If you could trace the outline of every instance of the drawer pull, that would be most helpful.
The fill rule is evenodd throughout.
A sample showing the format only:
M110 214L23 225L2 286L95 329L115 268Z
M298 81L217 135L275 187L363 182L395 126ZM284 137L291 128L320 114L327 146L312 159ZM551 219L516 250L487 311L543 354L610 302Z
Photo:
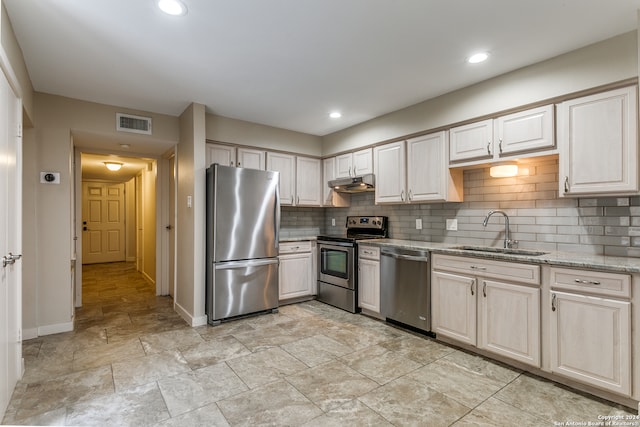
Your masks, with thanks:
M600 285L601 283L600 281L586 280L579 279L575 279L574 281L575 283L586 284L596 285Z
M484 271L486 270L486 267L480 266L471 265L470 268L472 269Z
M472 281L471 282L470 287L471 295L474 296L475 294L474 286L475 282L475 280L474 280Z
M551 307L552 311L554 311L555 312L557 308L556 307L556 294L553 294L552 296Z
M486 281L484 282L483 283L483 297L487 297L486 291L487 285Z

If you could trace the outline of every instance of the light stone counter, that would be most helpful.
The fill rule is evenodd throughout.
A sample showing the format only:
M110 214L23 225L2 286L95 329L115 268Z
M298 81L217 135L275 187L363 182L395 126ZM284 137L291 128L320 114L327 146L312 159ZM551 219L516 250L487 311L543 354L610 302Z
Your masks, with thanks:
M392 239L373 239L359 241L358 243L372 246L427 250L434 253L458 255L488 259L516 261L537 264L544 264L556 266L594 269L613 272L640 273L640 258L607 256L565 252L546 252L538 256L515 254L508 254L497 252L484 252L459 249L464 244L441 243Z

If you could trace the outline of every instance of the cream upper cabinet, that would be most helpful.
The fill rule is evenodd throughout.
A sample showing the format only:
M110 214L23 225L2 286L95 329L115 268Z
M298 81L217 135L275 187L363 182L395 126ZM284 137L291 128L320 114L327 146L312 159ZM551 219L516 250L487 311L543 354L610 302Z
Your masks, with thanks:
M631 394L632 361L631 286L630 275L551 267L550 271L551 293L551 303L546 312L550 317L550 329L549 344L551 359L551 371L573 379L627 396Z
M481 163L512 158L516 155L525 156L527 152L530 155L544 151L552 152L555 148L554 127L554 105L547 105L499 117L476 122L450 129L450 163L455 164L472 162Z
M237 148L237 162L236 166L246 168L265 170L266 166L266 152L260 150L245 148Z
M350 194L336 193L332 188L328 186L329 181L336 179L336 157L330 157L332 158L327 158L322 161L323 175L321 184L322 190L322 206L346 207L350 205Z
M319 159L303 157L298 156L296 159L296 190L295 205L300 206L322 206L322 191L320 187L322 179L321 160Z
M295 168L295 156L286 154L279 153L267 152L266 158L267 166L267 170L274 171L278 171L280 174L279 191L281 205L295 205L295 181L296 177Z
M205 157L206 155L206 167L208 167L212 164L217 163L221 165L228 166L236 166L236 148L232 146L215 144L207 143L206 146Z
M407 197L405 171L406 164L405 155L405 140L374 147L374 155L376 183L375 196L375 203L404 203Z
M558 105L558 132L560 156L559 173L559 195L564 196L598 195L596 194L620 195L637 193L639 189L638 176L637 86L633 86L566 101Z
M370 148L361 150L336 156L336 173L335 177L338 178L352 177L366 174L373 173L373 150Z
M461 201L463 197L462 178L462 171L449 169L447 159L447 133L443 131L410 139L406 141L400 141L375 147L374 154L376 181L376 192L375 199L376 203L412 203L434 201Z
M473 123L457 127L450 129L450 161L454 161L478 159L489 159L493 157L493 120L490 119Z

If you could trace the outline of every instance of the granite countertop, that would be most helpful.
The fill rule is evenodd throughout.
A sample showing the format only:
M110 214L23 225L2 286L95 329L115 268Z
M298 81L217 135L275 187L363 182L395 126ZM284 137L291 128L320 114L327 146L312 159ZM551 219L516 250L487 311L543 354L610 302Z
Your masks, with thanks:
M463 244L440 243L420 241L388 239L359 240L359 244L383 247L390 247L425 250L435 253L454 255L461 255L489 259L515 261L536 264L544 264L556 266L584 268L627 273L640 273L640 258L626 257L619 257L578 253L550 251L541 255L517 254L508 254L497 252L483 252L460 249Z
M317 236L281 236L278 241L282 243L286 242L307 241L313 241L317 240Z

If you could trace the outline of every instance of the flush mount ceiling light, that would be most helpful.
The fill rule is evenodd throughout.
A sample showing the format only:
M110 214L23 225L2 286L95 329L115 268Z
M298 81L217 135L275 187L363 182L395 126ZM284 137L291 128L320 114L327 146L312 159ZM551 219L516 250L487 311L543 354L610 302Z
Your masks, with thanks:
M480 52L470 56L467 60L467 62L473 64L482 62L488 59L489 55L487 52Z
M116 171L120 170L123 165L122 163L118 162L104 162L105 166L111 171Z
M340 112L336 111L329 113L329 117L335 119L342 117L342 114Z
M169 15L176 16L181 16L186 15L187 11L187 7L182 1L178 0L158 0L157 3L158 7L165 13Z
M496 164L490 167L490 176L498 178L505 177L515 177L518 173L518 165L514 162L506 162L502 163Z

